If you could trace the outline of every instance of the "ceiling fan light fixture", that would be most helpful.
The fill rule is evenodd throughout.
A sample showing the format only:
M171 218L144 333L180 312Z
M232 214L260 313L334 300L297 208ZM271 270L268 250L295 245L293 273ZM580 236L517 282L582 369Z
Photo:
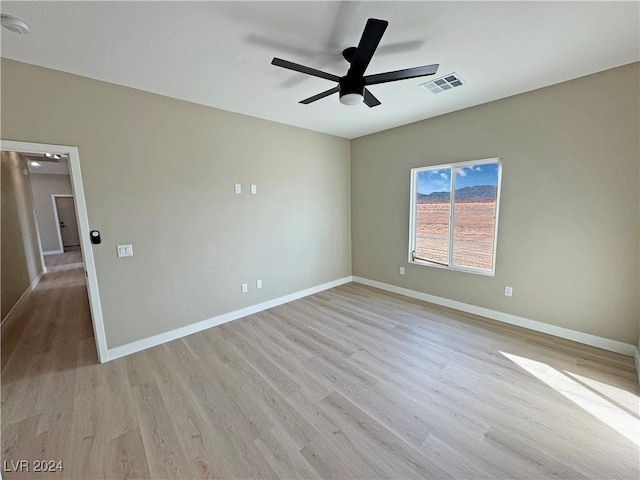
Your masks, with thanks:
M351 106L359 104L363 102L364 98L363 94L357 93L348 93L341 96L340 97L340 101L342 104Z
M364 100L365 82L363 78L352 77L348 75L339 79L339 99L342 104L351 106L361 104Z

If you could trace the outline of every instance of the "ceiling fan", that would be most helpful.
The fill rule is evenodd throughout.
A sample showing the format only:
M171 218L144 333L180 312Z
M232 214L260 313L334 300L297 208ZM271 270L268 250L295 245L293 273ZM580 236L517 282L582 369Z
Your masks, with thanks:
M342 53L344 58L350 65L346 75L341 77L312 68L274 57L271 64L277 66L336 82L337 86L299 102L303 104L309 104L335 93L339 93L341 103L348 105L356 105L363 102L370 107L374 107L382 103L365 87L372 85L391 82L435 74L439 66L438 64L417 67L364 76L364 74L375 52L388 25L388 21L370 18L367 22L358 46L346 48Z

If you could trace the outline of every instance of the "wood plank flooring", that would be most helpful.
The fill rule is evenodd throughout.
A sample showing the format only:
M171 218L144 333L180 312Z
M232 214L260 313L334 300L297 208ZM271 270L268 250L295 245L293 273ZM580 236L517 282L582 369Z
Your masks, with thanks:
M48 272L15 322L2 328L2 454L4 478L270 478L465 478L594 478L639 478L639 406L636 374L630 358L397 296L355 284L349 284L102 365L97 363L82 268ZM63 472L40 473L8 471L18 460L62 460Z
M44 256L45 263L48 272L77 268L81 266L83 261L82 258L82 253L80 247L65 247L65 252L63 253Z

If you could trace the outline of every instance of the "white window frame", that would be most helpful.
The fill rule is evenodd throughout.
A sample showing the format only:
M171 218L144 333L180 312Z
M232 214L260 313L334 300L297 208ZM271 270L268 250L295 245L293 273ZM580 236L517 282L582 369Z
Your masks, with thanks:
M502 171L502 157L477 160L422 167L411 169L410 207L408 263L442 269L471 273L488 276L495 276L495 270L498 234L499 217ZM498 177L497 186L492 264L491 270L453 265L453 245L455 190L456 178L455 169L471 166L480 165L489 163L498 163ZM416 244L417 190L417 177L420 172L440 169L450 169L454 174L450 176L450 203L449 236L448 265L416 259L413 254Z

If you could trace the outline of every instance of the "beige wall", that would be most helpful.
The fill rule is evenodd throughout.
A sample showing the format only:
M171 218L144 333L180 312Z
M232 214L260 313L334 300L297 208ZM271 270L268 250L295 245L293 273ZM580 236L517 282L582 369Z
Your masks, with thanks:
M639 290L639 84L638 63L354 140L352 146L352 237L353 274L367 278L631 344L638 340ZM499 156L503 157L503 178L495 278L407 264L410 168ZM515 288L512 299L502 295L505 284ZM405 277L398 276L399 266L407 266Z
M2 152L0 157L1 169L0 175L1 183L1 199L0 246L1 254L0 263L1 277L0 281L1 313L0 317L4 319L11 309L42 271L42 266L35 222L33 202L29 182L29 176L25 174L26 164L21 156L13 152Z
M7 139L78 146L91 229L100 229L103 241L94 251L108 344L111 348L198 321L350 275L350 148L347 140L3 59L2 64L2 138ZM134 257L116 259L116 244L133 243ZM248 194L250 183L258 184L258 196ZM233 194L233 183L242 183L243 194ZM240 293L241 282L249 283L249 293ZM255 280L263 279L264 289L255 290Z
M91 228L101 229L104 243L94 247L109 348L351 274L356 275L628 343L638 341L639 254L638 65L628 66L351 141L351 172L346 140L2 59L2 138L79 146ZM409 168L502 155L504 163L496 278L406 265L408 237ZM136 256L117 260L114 247L120 243L133 243ZM233 183L243 183L243 195L233 195ZM504 285L514 286L513 298L502 295ZM250 182L258 184L258 196L247 194ZM240 294L240 282L249 282L250 293ZM398 276L398 266L408 266L405 277ZM258 277L265 283L262 291L254 288ZM66 111L65 121L51 121Z
M72 194L72 189L69 175L48 174L31 174L31 183L35 208L37 215L37 219L43 252L57 251L62 249L58 235L58 227L56 223L54 209L51 194Z

